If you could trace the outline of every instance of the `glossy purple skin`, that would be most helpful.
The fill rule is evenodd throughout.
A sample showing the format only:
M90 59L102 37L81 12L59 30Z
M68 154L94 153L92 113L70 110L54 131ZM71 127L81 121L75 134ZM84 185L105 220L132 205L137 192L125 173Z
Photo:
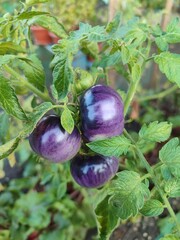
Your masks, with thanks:
M118 159L114 157L106 157L98 155L92 156L85 156L77 155L76 157L71 160L71 164L70 167L71 173L75 181L81 186L89 188L97 188L102 186L115 175L118 169Z
M58 116L54 115L48 115L50 116L43 117L29 137L29 141L32 149L39 155L46 159L47 159L55 163L63 162L67 161L71 159L76 155L80 148L81 144L81 137L79 132L77 128L75 127L72 133L70 134L65 131L62 127L60 123L60 119Z
M81 98L80 102L81 120L81 128L83 136L89 141L104 139L108 137L116 136L122 134L124 126L124 107L123 102L121 98L117 92L111 88L107 86L98 84L92 87L87 90Z

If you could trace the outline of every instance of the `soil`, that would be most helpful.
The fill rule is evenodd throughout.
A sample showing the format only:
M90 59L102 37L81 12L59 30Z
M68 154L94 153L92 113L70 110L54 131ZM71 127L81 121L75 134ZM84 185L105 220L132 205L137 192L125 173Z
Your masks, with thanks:
M155 240L155 239L159 234L159 230L157 224L157 220L156 218L152 218L142 217L144 218L140 219L135 223L129 222L120 226L115 230L110 239L111 240Z

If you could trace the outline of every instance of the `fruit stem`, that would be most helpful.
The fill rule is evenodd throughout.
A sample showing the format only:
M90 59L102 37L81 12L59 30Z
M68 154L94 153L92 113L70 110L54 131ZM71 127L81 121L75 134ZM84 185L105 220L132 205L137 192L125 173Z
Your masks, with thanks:
M174 221L175 225L176 224L178 232L180 233L180 226L175 214L170 204L161 187L159 184L158 179L155 174L152 167L150 165L147 161L145 157L144 156L141 151L136 144L136 143L129 133L125 130L124 129L124 133L126 137L130 139L134 146L136 153L141 161L144 165L148 173L149 173L154 184L158 190L159 193L164 202L165 205L169 212L169 213Z
M165 97L178 89L178 86L177 85L173 85L172 87L166 90L159 92L159 93L148 96L142 97L138 99L138 102L142 102L155 99L159 99Z
M4 65L4 69L10 74L13 76L23 84L24 84L25 88L26 87L38 96L43 100L45 101L52 102L52 101L48 95L48 93L46 90L44 93L39 90L34 86L30 83L18 73L12 69L12 68L7 65Z

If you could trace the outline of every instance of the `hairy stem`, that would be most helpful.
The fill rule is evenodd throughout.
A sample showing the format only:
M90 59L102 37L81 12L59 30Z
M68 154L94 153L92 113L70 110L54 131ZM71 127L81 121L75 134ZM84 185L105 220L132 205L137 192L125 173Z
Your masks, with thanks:
M35 94L41 98L41 99L45 101L49 101L52 102L52 101L48 95L47 91L45 92L44 93L39 90L25 79L18 73L12 69L12 68L7 65L4 65L4 69L11 75L20 81L21 83Z
M133 83L133 80L130 84L130 86L127 93L124 105L124 115L128 114L127 113L132 100L135 94L139 81L134 81Z
M178 86L177 85L173 85L172 87L166 90L159 92L159 93L148 96L145 96L138 99L138 102L141 102L155 99L159 99L165 97L178 89Z

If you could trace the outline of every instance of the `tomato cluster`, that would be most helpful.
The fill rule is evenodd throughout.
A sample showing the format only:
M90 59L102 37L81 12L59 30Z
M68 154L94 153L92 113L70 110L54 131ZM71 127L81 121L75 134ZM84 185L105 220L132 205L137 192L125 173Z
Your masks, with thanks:
M71 134L65 131L61 125L59 116L51 115L43 117L29 137L29 141L32 148L38 155L55 163L63 162L71 160L70 167L71 173L75 181L82 186L92 188L100 187L115 175L118 169L118 160L114 157L107 157L99 155L86 156L78 154L81 144L82 139L87 142L103 139L110 137L119 135L122 133L124 126L124 116L123 111L124 109L122 100L119 94L111 88L107 86L98 84L91 87L80 97L80 126L81 134L77 127L75 127Z

